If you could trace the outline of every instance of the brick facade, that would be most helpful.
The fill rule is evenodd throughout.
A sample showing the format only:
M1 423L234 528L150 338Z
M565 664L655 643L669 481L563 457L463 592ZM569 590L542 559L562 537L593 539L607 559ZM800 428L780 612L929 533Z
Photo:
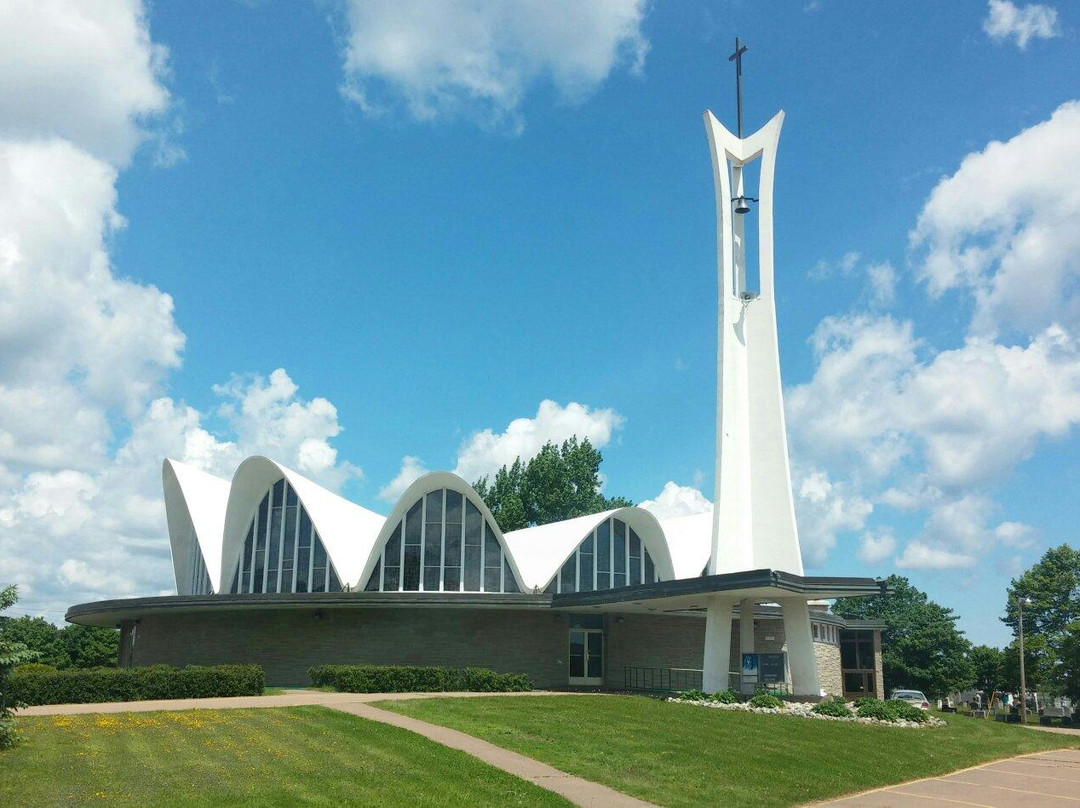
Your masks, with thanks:
M126 632L120 660L138 666L160 663L175 665L197 664L252 663L263 666L268 685L307 685L309 667L321 664L391 664L487 667L500 672L521 672L529 674L538 688L551 688L567 686L568 616L548 611L466 609L383 609L310 610L265 610L254 613L216 612L144 616L139 623L133 652L129 652Z
M120 665L253 663L263 665L269 685L305 685L309 667L320 664L386 664L474 666L528 674L539 688L565 688L568 682L568 646L569 614L543 609L462 608L357 608L353 609L225 611L145 614L137 623L133 647L130 620L121 625ZM702 616L625 614L605 614L605 684L621 688L626 667L701 669L703 660L705 622ZM813 643L821 686L829 693L841 693L840 651L836 644ZM785 650L783 620L756 618L755 623L755 651L763 653ZM732 626L731 662L734 671L740 663L739 619ZM880 691L880 639L876 640L878 685Z

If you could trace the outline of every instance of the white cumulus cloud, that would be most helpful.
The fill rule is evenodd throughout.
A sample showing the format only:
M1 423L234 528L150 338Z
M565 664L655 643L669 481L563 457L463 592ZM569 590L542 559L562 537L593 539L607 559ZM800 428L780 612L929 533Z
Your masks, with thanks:
M560 443L574 436L580 440L588 438L595 447L602 448L610 442L614 433L625 421L614 409L593 409L576 401L563 406L552 400L543 400L534 418L515 418L502 433L488 428L473 434L459 448L455 473L472 482L483 476L492 474L504 465L512 464L518 456L527 462L548 442Z
M429 471L418 457L412 456L405 456L402 461L402 466L397 476L379 490L378 497L384 501L395 504L412 483Z
M859 560L866 564L878 564L884 561L896 551L896 540L890 532L886 531L877 532L867 532L862 535L856 554Z
M942 180L932 191L910 236L918 261L917 275L934 298L953 288L973 294L976 310L970 326L973 332L991 337L1013 331L1031 333L1054 323L1080 328L1080 173L1080 100L1062 104L1049 119L1032 126L1005 142L996 141L965 157L955 174Z
M568 0L428 0L418 3L389 3L378 0L347 0L343 93L374 115L403 103L410 114L421 121L462 115L479 119L483 123L521 129L520 105L531 86L541 81L550 82L564 101L578 102L596 89L614 69L623 67L635 73L641 69L649 46L640 28L647 8L646 0L597 0L585 3Z
M664 519L706 512L712 510L712 504L697 487L689 486L682 486L670 480L655 498L642 501L637 506L650 511L659 519Z
M904 569L926 570L931 569L952 569L970 567L976 565L976 558L968 554L953 552L944 549L931 547L920 541L915 540L908 543L903 552L895 561L897 567Z
M167 48L151 41L142 0L32 0L0 0L0 137L25 141L58 138L68 141L110 164L124 166L140 143L153 134L148 125L169 110L170 95L162 80L167 72Z
M988 0L988 16L983 20L983 30L993 40L1000 43L1011 37L1015 39L1018 48L1023 51L1032 39L1052 38L1060 35L1057 10L1051 6L1040 4L1032 4L1018 6L1009 0Z

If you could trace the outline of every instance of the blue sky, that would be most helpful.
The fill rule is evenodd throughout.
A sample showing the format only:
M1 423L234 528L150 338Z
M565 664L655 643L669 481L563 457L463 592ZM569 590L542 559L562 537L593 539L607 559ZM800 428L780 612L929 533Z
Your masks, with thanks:
M94 50L68 57L57 23L87 11L57 2L54 16L9 34L56 45L10 58L15 82L0 127L10 169L57 170L55 154L35 163L31 150L70 144L72 165L62 172L57 209L86 204L87 228L10 215L22 198L0 201L0 234L22 248L9 269L8 293L48 294L17 283L18 272L66 266L57 288L86 284L104 321L71 333L72 349L40 350L43 323L83 322L59 307L0 336L0 348L26 362L0 363L0 389L44 402L42 420L83 425L69 441L10 414L1 419L0 465L0 573L23 584L26 609L52 617L75 600L168 590L171 579L157 473L165 453L226 475L244 453L268 451L364 505L387 512L388 485L423 468L481 471L568 430L590 433L603 445L608 492L678 510L711 498L715 405L715 217L703 109L734 127L732 39L744 38L747 130L785 109L776 184L776 268L781 352L803 543L811 574L885 575L897 570L956 611L973 641L1002 643L1004 585L1053 543L1076 544L1080 375L1077 293L1080 167L1076 72L1080 15L1070 4L793 2L613 2L588 14L577 4L476 5L433 1L420 16L359 0L346 3L119 3L97 23L117 61ZM109 530L123 535L122 549L107 549Z

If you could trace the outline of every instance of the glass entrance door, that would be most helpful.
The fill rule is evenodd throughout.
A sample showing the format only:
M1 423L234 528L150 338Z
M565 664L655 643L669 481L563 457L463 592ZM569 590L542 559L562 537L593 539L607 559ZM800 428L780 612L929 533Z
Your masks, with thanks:
M598 686L603 684L603 630L571 628L569 635L569 685L589 685Z

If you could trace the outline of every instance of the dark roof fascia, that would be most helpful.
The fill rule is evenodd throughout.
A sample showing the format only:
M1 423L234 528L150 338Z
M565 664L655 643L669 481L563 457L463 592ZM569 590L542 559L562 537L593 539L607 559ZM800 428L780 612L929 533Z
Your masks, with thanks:
M741 589L773 588L801 595L841 594L849 596L862 596L883 594L888 586L883 579L840 577L808 577L767 569L657 582L604 590L567 594L554 594L551 606L555 608L568 608L610 604L630 601L649 600L700 594L708 594Z
M888 624L881 620L867 619L842 618L846 628L853 629L873 629L884 630L888 628Z
M183 596L165 596L108 600L72 605L64 616L68 622L105 613L118 613L134 618L143 613L157 614L211 610L286 609L321 609L359 607L382 608L428 606L482 608L545 608L551 605L551 594L524 594L411 592L336 592L332 593L240 594L218 594Z

